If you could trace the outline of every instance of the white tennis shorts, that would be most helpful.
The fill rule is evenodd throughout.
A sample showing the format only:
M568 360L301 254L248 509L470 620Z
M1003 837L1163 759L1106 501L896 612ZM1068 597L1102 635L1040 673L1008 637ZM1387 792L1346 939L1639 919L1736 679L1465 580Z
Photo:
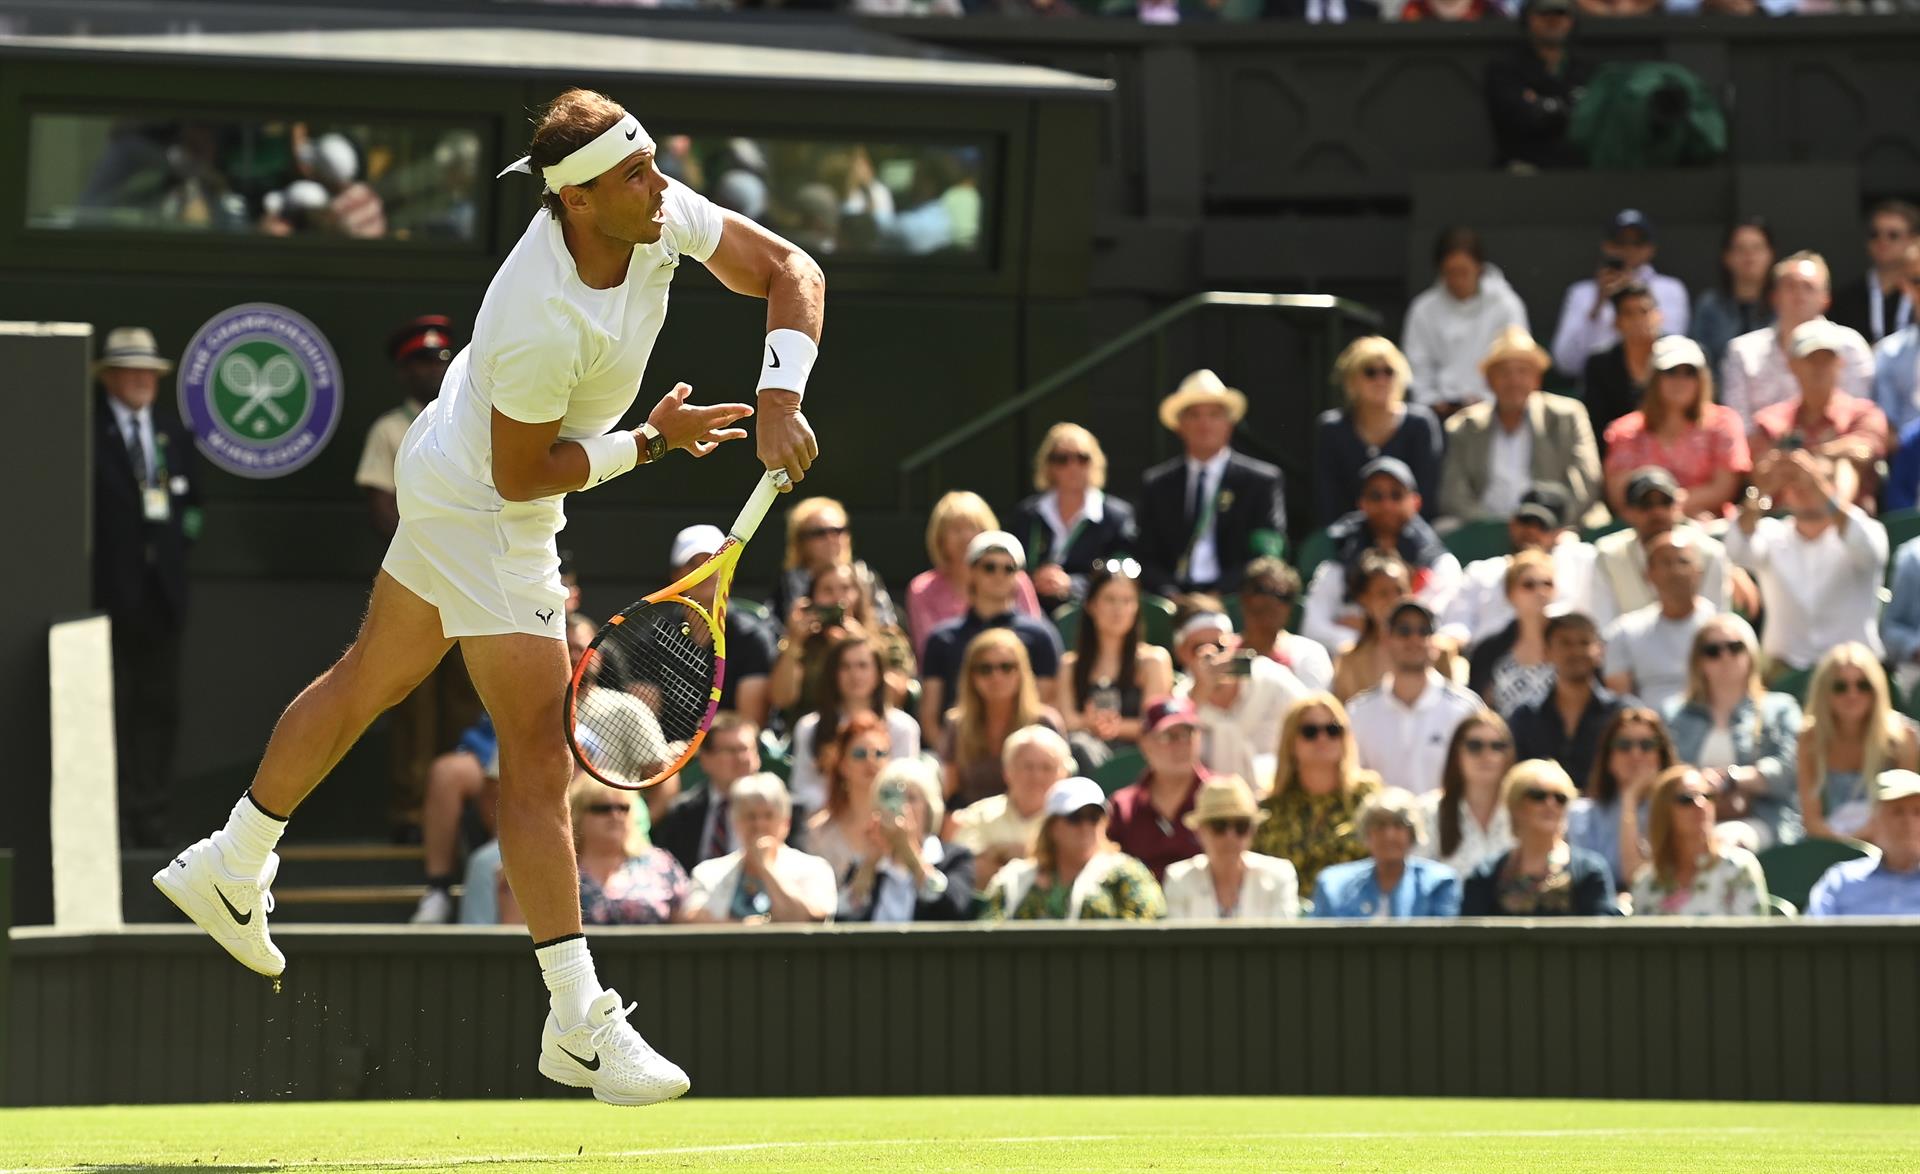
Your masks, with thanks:
M399 523L381 569L438 610L446 638L517 633L564 639L567 592L561 580L556 538L566 521L559 501L505 502L492 488L462 473L441 453L433 428L431 407L415 420L399 450L395 478Z

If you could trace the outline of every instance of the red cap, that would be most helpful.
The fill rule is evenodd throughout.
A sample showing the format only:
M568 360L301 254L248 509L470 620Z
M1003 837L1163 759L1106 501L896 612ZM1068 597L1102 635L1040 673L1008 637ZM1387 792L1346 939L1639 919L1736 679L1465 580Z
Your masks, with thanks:
M1152 734L1177 725L1194 725L1198 723L1197 712L1192 702L1185 698L1169 696L1156 701L1148 706L1144 715L1144 723L1147 733Z
M442 315L425 315L412 320L391 335L388 343L391 360L397 365L422 352L436 352L441 359L450 360L455 346L450 319Z

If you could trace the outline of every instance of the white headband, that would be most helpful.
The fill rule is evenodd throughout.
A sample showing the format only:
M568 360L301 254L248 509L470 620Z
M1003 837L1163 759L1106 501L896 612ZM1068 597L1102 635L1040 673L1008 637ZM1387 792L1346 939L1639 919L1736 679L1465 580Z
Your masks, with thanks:
M1177 634L1176 642L1183 641L1189 637L1204 631L1215 631L1231 635L1234 630L1231 620L1222 613L1204 611L1195 614L1186 621Z
M603 174L637 150L655 150L655 142L631 114L624 114L618 122L594 139L570 153L557 163L541 169L541 175L548 191L556 192L565 186L582 184ZM522 157L498 173L497 179L513 172L535 174L530 157Z

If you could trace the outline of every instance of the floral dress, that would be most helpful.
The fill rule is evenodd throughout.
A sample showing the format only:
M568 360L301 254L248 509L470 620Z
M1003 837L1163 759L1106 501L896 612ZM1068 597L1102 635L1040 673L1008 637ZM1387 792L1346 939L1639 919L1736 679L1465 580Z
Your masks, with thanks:
M1324 795L1311 795L1296 784L1269 797L1262 805L1268 817L1256 830L1253 851L1291 861L1297 871L1300 897L1310 898L1316 876L1326 866L1365 858L1368 850L1358 835L1356 816L1363 803L1381 788L1377 776L1364 772L1341 790Z
M1082 904L1077 920L1157 920L1167 916L1164 894L1146 866L1134 858L1121 855ZM990 889L983 920L1067 920L1070 910L1071 888L1050 877L1047 884L1033 883L1010 914L1005 907L1005 890L997 884Z
M1724 846L1716 858L1704 855L1697 859L1694 880L1684 888L1660 882L1651 864L1641 867L1633 886L1634 911L1638 915L1735 916L1766 916L1771 906L1761 866L1753 854L1736 846Z
M670 921L686 900L690 886L689 878L675 858L664 849L655 846L642 856L630 857L601 884L582 870L580 876L580 893L583 923L599 925L640 924L662 924Z

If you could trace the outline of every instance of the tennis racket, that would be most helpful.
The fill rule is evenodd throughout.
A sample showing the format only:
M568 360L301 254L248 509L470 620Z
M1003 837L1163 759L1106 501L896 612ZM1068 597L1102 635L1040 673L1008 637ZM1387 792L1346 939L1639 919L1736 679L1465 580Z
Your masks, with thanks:
M717 711L725 678L725 614L734 574L742 552L788 479L784 469L765 472L716 554L681 578L622 611L601 627L574 672L566 697L566 736L576 759L591 776L609 786L632 790L650 787L682 769L698 750Z

